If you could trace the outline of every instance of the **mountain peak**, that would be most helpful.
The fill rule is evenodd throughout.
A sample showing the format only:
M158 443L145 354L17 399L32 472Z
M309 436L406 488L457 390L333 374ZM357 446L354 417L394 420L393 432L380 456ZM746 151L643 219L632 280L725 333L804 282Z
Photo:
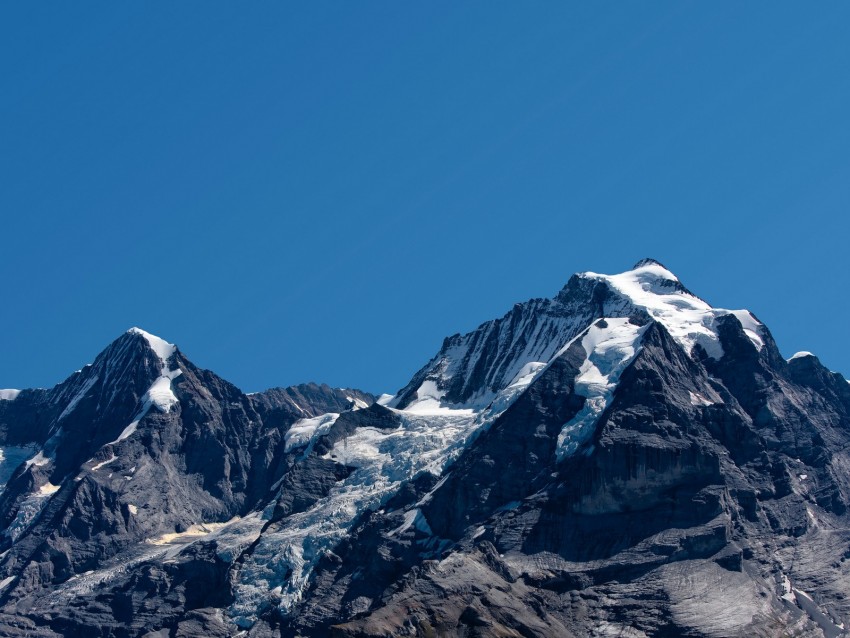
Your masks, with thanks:
M553 300L533 300L516 306L502 318L486 322L470 333L453 337L446 341L442 349L398 394L390 406L406 410L415 404L466 409L488 406L501 393L527 384L567 345L597 319L624 319L636 317L658 321L690 356L698 346L712 359L720 360L724 353L717 325L719 317L734 315L755 347L760 351L765 345L763 325L749 311L715 308L688 290L671 271L655 259L642 259L633 269L614 275L586 272L575 274Z
M606 275L588 272L583 277L605 283L609 289L623 304L622 309L610 308L606 312L630 313L637 309L647 312L653 319L661 323L689 354L698 343L710 357L719 360L724 354L716 328L717 317L733 314L742 325L746 334L759 350L764 346L761 323L747 310L732 311L713 307L686 288L672 272L655 260L645 259L638 263L637 268L615 275Z
M161 338L146 331L138 327L131 327L125 334L138 335L144 338L150 347L164 363L174 354L177 349L175 345L166 341Z
M670 272L661 262L652 258L643 258L636 263L630 270L636 270L642 268L646 266L657 266L662 268Z

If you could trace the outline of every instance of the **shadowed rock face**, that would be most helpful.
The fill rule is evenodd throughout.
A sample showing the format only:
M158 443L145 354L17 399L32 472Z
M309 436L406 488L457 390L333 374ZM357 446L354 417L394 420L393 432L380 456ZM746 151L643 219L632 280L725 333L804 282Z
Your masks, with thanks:
M467 335L456 335L446 338L439 353L414 376L410 383L399 391L395 403L396 407L403 408L411 403L423 381L431 380L444 391L446 401L453 404L463 404L497 392L506 386L517 372L517 362L522 360L537 361L548 361L561 346L583 331L591 321L604 316L605 303L614 297L609 288L601 283L575 275L569 281L562 291L553 299L535 299L514 306L510 312L500 319L489 321Z
M767 328L741 313L709 310L656 262L648 261L619 277L577 275L553 301L531 301L468 335L452 337L387 408L367 394L314 384L247 395L174 351L165 362L142 334L127 333L92 364L52 390L25 391L0 405L2 446L32 445L32 463L17 468L0 498L5 553L0 560L0 635L81 636L623 636L840 636L850 619L850 384L810 355L783 360ZM640 295L651 294L698 317L697 328L682 329ZM170 382L175 401L151 391L165 370L181 370ZM143 415L130 435L121 438L151 395L160 400ZM565 449L565 441L589 413L591 427ZM441 394L423 408L423 386ZM481 397L489 397L490 407L470 409Z

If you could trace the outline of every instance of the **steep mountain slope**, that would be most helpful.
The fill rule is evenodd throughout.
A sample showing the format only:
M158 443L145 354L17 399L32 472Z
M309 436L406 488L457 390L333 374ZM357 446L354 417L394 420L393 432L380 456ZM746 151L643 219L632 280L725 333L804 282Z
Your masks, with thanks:
M3 448L27 456L0 496L6 551L0 559L0 635L157 636L839 636L850 626L850 384L806 352L784 360L766 327L748 312L711 308L657 261L644 260L622 275L578 274L555 298L518 304L503 318L446 340L440 352L389 402L353 391L307 386L246 396L211 373L194 368L175 348L137 330L114 342L94 363L53 390L24 391L0 402L0 430Z
M30 445L31 457L15 470L0 498L0 527L3 531L2 588L16 596L45 594L58 584L109 563L144 556L145 545L176 533L195 537L266 503L270 486L281 477L285 428L303 418L371 403L375 397L353 390L337 390L312 384L247 396L209 371L198 369L171 344L138 329L132 329L115 341L90 364L51 390L23 391L13 399L0 402L0 431L4 436L3 444Z

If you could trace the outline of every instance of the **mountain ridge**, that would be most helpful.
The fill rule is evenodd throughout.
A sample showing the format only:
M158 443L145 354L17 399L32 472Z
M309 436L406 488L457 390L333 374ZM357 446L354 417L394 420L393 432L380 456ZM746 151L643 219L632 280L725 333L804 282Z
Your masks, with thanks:
M51 390L26 391L0 402L0 448L41 436L0 494L4 552L0 557L0 635L137 636L470 636L629 635L633 636L842 635L850 622L850 563L850 389L844 377L823 367L815 356L782 357L770 331L750 312L712 308L656 260L642 260L624 274L575 274L552 299L533 299L468 333L447 338L439 352L392 398L310 384L246 395L213 373L196 367L176 347L137 328L126 332L85 368Z

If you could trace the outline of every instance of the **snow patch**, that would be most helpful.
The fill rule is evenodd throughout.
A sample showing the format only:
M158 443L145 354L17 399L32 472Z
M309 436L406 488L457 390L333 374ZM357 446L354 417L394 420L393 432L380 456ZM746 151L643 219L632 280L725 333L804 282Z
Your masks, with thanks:
M826 638L838 638L839 636L846 635L842 627L834 623L827 613L823 611L811 595L804 591L793 587L793 591L797 605L818 625Z
M136 515L138 512L138 507L133 504L128 504L128 508L129 512L133 515Z
M327 413L316 417L297 420L287 431L284 436L285 448L286 453L296 448L305 446L309 444L313 438L327 433L327 432L340 415L337 413Z
M430 502L434 494L443 486L450 476L452 472L447 472L440 479L429 492L424 495L415 505L418 507L420 507Z
M0 400L7 400L11 401L16 399L22 390L16 389L0 389Z
M141 415L137 416L137 418L126 427L124 429L114 441L110 442L110 445L117 443L124 440L130 436L136 431L140 418L144 416L147 411L144 411Z
M760 350L764 347L764 341L761 335L761 325L749 311L745 310L733 310L728 313L735 316L740 322L745 333L754 345Z
M346 395L346 399L350 402L354 404L353 410L355 411L361 409L368 408L369 404L362 400L363 399L356 398Z
M443 399L445 391L440 389L435 381L427 378L420 386L417 391L417 398L410 403L404 411L412 414L427 415L452 414L462 411L467 415L473 415L475 410L469 409L458 410L444 404Z
M787 361L791 361L797 359L807 357L812 357L816 356L812 353L807 351L800 351L791 356Z
M168 412L178 401L172 390L171 382L183 373L179 368L169 369L168 360L176 353L176 346L165 341L158 337L138 328L132 328L129 332L142 335L159 358L161 363L161 371L160 376L153 383L142 398L144 414L154 405L162 412ZM141 420L141 416L134 420Z
M113 453L110 458L95 465L91 469L92 472L96 471L100 469L105 466L110 464L117 460L117 458Z
M33 465L40 467L45 465L49 463L51 459L44 456L43 451L40 450L37 454L30 459L25 462L26 469L29 469Z
M179 402L171 387L171 381L182 374L181 369L171 370L164 369L161 376L155 380L142 399L142 401L157 407L161 412L169 412L172 407Z
M564 425L558 439L557 458L561 460L573 454L588 438L592 433L597 420L610 402L622 371L630 364L639 350L640 339L648 326L638 326L625 319L604 319L593 324L582 338L581 344L587 354L585 359L575 380L575 392L587 398L584 406L569 422Z
M781 598L793 603L795 602L795 597L793 593L793 589L791 581L787 575L783 574L782 579L783 594L782 594Z
M419 508L415 508L405 512L403 523L397 528L388 533L392 537L402 534L412 527L428 535L432 535L433 533L425 517Z
M704 406L702 407L713 405L714 403L701 395L701 394L689 391L690 401L691 405L698 406Z
M546 368L547 363L543 362L532 361L524 365L517 374L507 388L508 390L513 389L526 388L539 374L542 370Z

